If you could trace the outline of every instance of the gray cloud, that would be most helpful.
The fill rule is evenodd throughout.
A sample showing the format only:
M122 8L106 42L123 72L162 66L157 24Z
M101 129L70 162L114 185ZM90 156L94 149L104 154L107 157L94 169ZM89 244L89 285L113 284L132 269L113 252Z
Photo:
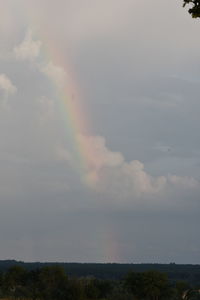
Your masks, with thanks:
M122 1L62 1L55 2L43 1L8 1L0 10L0 32L2 43L0 51L0 87L2 95L9 100L9 110L0 111L0 159L1 163L0 178L1 201L0 218L0 237L2 241L1 258L13 258L29 260L41 260L149 262L198 262L200 245L195 236L199 227L199 167L200 163L199 122L199 42L197 38L200 24L191 18L178 2L169 3L158 0ZM85 117L91 122L87 132L76 132L78 140L87 146L86 156L87 166L85 173L80 176L70 130L66 124L68 120L60 102L58 89L66 88L71 96L74 92L74 80L80 91L80 102L87 113ZM56 50L56 55L51 55L51 50ZM70 61L70 70L65 68ZM26 20L32 20L30 25ZM7 96L12 96L12 101Z

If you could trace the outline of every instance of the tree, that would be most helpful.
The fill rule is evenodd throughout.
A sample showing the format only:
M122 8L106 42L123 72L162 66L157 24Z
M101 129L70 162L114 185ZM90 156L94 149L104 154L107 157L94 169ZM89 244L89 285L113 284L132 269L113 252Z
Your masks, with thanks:
M55 299L60 300L66 300L71 298L70 292L69 291L69 287L68 278L65 273L64 269L60 266L47 266L49 267L45 267L40 270L39 279L39 286L40 294L41 292L40 298L47 300L51 300Z
M183 295L184 295L186 291L190 289L190 284L189 286L188 282L184 281L177 281L175 285L175 286L177 293L178 299L183 299Z
M190 289L186 291L183 296L182 299L187 300L198 300L200 299L200 295L199 290L191 289Z
M199 18L200 16L200 0L183 0L184 2L183 6L185 7L187 4L191 4L192 5L189 9L188 11L192 16L194 18Z
M171 293L171 288L168 279L167 274L156 271L148 271L144 273L144 297L145 295L147 299L155 300L168 298L169 297L170 299Z
M141 299L143 298L144 280L143 273L141 273L129 272L125 279L125 283L124 281L125 286L133 295L139 299Z
M23 267L17 266L13 266L8 270L6 274L5 274L3 287L6 294L6 295L11 296L17 297L19 298L24 296L24 289L27 272L26 271Z
M114 286L112 290L106 299L111 300L135 300L135 296L129 291L126 288L122 282L120 282L116 281Z
M156 271L148 271L146 272L140 273L136 273L132 272L128 274L125 280L125 284L126 286L132 293L137 299L145 299L154 300L165 299L170 298L172 293L172 289L170 285L166 274Z

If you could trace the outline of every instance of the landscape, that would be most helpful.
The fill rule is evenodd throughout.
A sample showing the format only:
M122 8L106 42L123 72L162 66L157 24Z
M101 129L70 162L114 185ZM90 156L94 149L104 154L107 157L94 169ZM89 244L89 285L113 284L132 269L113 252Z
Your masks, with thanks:
M0 300L200 300L200 241L199 237L200 219L200 101L199 97L200 75L200 0L0 0Z
M157 299L191 299L196 300L200 299L200 265L177 265L173 263L167 265L155 264L91 264L69 263L28 263L13 261L0 261L0 294L2 299L45 299L50 300L54 299L67 300L106 299L115 300L148 299L152 300Z

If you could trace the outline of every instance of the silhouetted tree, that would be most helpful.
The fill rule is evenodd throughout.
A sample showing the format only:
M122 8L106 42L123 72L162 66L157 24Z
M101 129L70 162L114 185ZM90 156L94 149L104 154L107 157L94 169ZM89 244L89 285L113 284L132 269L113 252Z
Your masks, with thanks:
M184 5L183 3L184 8L187 4L191 4L191 6L188 11L192 16L193 18L197 18L200 17L200 0L184 0Z
M25 292L25 283L27 272L23 267L18 266L14 266L10 268L5 275L3 280L4 282L3 287L4 293L8 296L19 298L24 296Z
M129 273L125 280L125 284L127 287L133 294L136 298L141 299L157 300L162 299L166 299L170 297L172 293L172 289L170 285L166 274L156 271L147 271L149 272L137 273L132 273L134 272Z
M143 295L144 283L143 273L139 273L131 272L126 276L125 281L125 287L135 296L139 299L142 299Z
M183 296L186 291L190 289L190 285L185 281L177 281L175 285L175 286L177 293L177 298L179 299L183 299Z
M70 287L70 291L71 299L69 296L69 299L74 300L82 300L86 298L85 295L85 284L83 280L84 279L73 278L69 280Z
M39 282L38 280L40 294L41 298L45 300L65 300L70 299L70 293L68 279L63 268L59 266L49 266L41 269L39 276Z
M127 290L125 286L120 282L117 281L115 285L112 290L108 296L108 300L135 300L135 298L131 292Z
M132 272L127 275L124 280L112 280L98 279L94 277L68 278L64 270L61 266L54 264L54 265L28 271L19 266L12 267L0 275L0 299L35 300L169 300L200 300L199 285L188 285L188 283L183 281L174 283L172 288L170 283L166 274L157 271L137 272Z

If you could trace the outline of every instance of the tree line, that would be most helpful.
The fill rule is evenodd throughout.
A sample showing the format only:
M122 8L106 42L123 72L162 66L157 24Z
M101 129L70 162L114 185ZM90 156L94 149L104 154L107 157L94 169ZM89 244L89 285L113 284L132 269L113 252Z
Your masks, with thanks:
M134 272L130 272L121 280L110 280L98 279L94 277L69 277L62 266L56 265L51 266L46 266L39 269L31 270L27 270L20 266L13 266L6 271L0 274L0 299L35 300L119 300L160 300L164 299L179 300L183 299L188 300L200 300L200 294L199 292L200 286L192 287L186 282L182 281L178 281L175 283L171 283L168 278L167 274L158 271Z
M153 270L165 273L167 273L170 280L174 282L180 280L184 280L188 282L192 285L197 285L200 281L200 265L182 265L173 263L167 264L137 264L133 263L129 264L107 263L60 263L56 262L52 263L44 262L43 263L37 262L33 262L29 263L25 262L12 260L2 261L0 259L0 271L5 272L11 267L15 265L20 266L30 271L31 270L40 269L43 267L55 265L58 266L62 266L67 274L72 277L82 277L93 276L100 279L115 279L120 280L125 277L127 273L133 270L136 272L145 272L149 270Z

